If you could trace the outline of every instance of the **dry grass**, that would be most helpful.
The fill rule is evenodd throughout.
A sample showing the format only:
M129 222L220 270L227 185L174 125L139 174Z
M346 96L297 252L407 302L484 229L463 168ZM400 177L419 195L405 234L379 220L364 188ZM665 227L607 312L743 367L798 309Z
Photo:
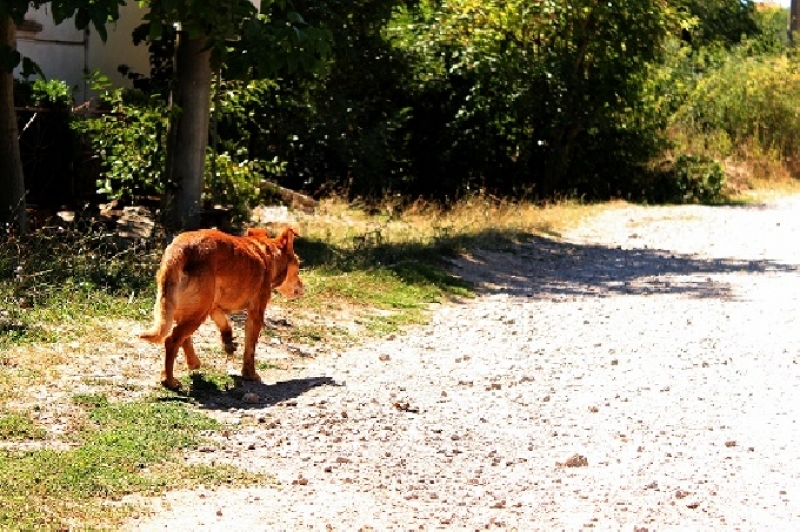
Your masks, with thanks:
M585 204L569 200L544 204L535 204L527 202L514 202L483 195L477 195L446 208L438 204L422 201L414 202L405 206L389 198L379 205L370 209L370 213L363 209L336 198L322 201L315 216L300 218L304 236L342 243L372 238L379 232L384 242L413 242L432 243L447 237L476 239L478 243L491 245L491 240L481 240L482 235L504 234L511 235L540 234L557 235L600 210L615 207L613 203Z

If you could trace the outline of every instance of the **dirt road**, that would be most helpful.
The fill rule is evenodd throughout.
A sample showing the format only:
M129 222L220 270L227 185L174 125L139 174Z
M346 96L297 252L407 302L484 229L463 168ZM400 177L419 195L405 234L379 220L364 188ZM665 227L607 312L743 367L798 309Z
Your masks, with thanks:
M793 197L760 207L623 207L610 210L557 240L536 239L516 248L476 254L454 263L454 271L480 285L479 298L436 308L431 324L391 339L311 361L282 380L252 387L261 402L219 412L239 428L187 459L229 463L275 476L276 484L242 490L224 489L171 493L151 503L152 513L129 521L128 530L562 530L800 530L800 327L800 198Z

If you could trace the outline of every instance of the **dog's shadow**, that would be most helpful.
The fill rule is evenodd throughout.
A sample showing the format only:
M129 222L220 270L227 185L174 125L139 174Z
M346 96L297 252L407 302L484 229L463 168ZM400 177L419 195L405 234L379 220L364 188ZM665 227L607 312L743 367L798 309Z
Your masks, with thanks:
M244 380L239 376L230 376L233 382L228 381L222 382L218 379L211 378L201 373L192 373L190 377L191 385L175 392L172 396L161 398L166 401L183 401L196 403L203 408L218 410L227 410L233 408L244 410L261 409L283 403L290 405L291 401L303 395L310 390L320 386L343 386L328 376L321 376L290 379L269 384Z

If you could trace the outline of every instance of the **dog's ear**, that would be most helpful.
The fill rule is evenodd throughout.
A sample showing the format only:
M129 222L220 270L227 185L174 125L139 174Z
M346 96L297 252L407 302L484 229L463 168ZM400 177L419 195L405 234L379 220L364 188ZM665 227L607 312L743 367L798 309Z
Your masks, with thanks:
M246 236L250 237L263 238L269 238L270 234L266 228L248 228L246 232Z
M288 250L293 250L293 245L294 239L297 234L293 228L286 228L283 232L279 238L279 242L281 247Z

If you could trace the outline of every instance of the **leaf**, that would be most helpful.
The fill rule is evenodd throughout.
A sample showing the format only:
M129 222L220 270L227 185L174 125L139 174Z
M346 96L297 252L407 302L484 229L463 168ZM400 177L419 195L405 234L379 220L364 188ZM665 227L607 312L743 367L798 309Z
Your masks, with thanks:
M149 39L152 41L161 39L164 33L163 30L163 26L161 22L157 20L151 20L149 26Z
M287 13L287 18L290 23L295 24L305 25L306 23L302 16L298 13L294 11L291 11Z

